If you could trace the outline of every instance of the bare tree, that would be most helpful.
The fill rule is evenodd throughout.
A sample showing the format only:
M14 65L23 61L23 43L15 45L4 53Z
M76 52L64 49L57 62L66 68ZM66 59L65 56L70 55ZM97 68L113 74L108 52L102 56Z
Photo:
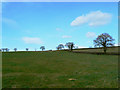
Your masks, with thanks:
M45 50L45 46L41 46L40 49L42 49L42 51Z
M61 48L57 47L55 48L58 50Z
M14 48L15 53L17 50L17 48Z
M67 42L65 46L69 48L69 50L71 50L72 51L74 47L74 43L72 42L68 42L68 44Z
M95 47L99 46L97 47L103 47L104 53L106 53L107 47L113 46L114 45L113 41L116 39L113 39L108 33L104 33L100 35L93 41L95 45Z
M59 44L57 48L59 50L60 50L65 47L64 46L63 44Z
M5 48L6 52L8 52L10 50L7 48Z
M5 49L6 48L2 48L3 53Z
M4 51L8 52L10 50L7 48L2 48L1 51L3 51L4 53Z
M28 49L30 48L26 48L26 51L30 50Z
M59 50L59 47L56 47L57 50Z

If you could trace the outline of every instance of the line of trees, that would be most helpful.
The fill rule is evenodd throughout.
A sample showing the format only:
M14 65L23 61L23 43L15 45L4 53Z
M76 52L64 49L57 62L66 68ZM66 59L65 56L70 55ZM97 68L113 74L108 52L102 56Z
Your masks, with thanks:
M106 53L107 49L107 47L114 46L115 42L114 44L115 39L114 39L107 33L103 33L99 35L98 36L94 41L93 39L94 47L103 47L104 53ZM72 49L75 48L75 44L72 42L67 42L69 43L64 44L66 45L60 44L56 47L57 50L61 50L65 48L66 46L70 51L74 50ZM6 51L6 52L10 50L7 48L2 48L4 49L0 49L0 51L4 51L2 52ZM41 46L40 48L43 52L45 50L45 46ZM17 50L17 48L14 48L15 53ZM30 50L28 49L30 48L26 48L26 51ZM36 52L36 49L35 50Z
M66 45L60 44L56 47L57 50L61 50L65 47L66 47L71 51L72 51L74 47L75 47L73 42L67 42L69 43L64 44Z
M1 50L0 48L0 51L7 52L11 49L6 48L2 48ZM42 49L42 51L45 50L45 46L41 46L40 49ZM17 50L17 48L12 49L16 52ZM27 52L29 49L29 48L25 48ZM36 52L36 49L35 50Z
M107 33L103 33L99 35L98 36L94 41L93 39L94 47L103 47L103 50L106 55L107 47L111 47L114 46L115 42L114 44L115 39L111 38L113 37L111 36ZM74 49L72 48L76 48L75 47L73 42L69 42L64 45L71 51ZM63 44L59 44L57 48L56 46L57 50L60 50L65 47L64 46Z
M3 52L5 51L8 52L10 50L7 48L3 48L1 49L0 50L0 51L4 51Z

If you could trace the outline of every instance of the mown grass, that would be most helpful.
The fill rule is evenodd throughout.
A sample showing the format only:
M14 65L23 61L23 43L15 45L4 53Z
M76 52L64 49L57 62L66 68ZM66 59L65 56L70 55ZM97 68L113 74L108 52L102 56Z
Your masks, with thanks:
M3 88L117 88L118 86L118 56L116 55L101 55L83 54L75 53L64 51L58 51L54 52L50 51L51 52L18 52L14 53L14 52L5 53L1 54L3 55L3 81ZM68 80L71 78L75 79L77 80Z

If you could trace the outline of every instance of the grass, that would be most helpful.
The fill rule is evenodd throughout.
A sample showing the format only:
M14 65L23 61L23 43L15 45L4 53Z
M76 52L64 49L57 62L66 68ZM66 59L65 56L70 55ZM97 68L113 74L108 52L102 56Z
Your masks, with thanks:
M3 68L3 84L2 82L3 88L117 88L118 86L118 56L116 55L101 55L83 54L75 53L64 51L53 51L55 52L50 51L48 52L13 52L5 53L1 54L3 55ZM69 80L72 79L74 80Z
M76 49L72 51L74 51L87 52L91 52L100 53L104 53L104 52L103 48L85 48L81 49ZM107 49L107 53L120 53L118 52L119 50L117 49L120 49L120 47L116 46L114 47L108 47Z

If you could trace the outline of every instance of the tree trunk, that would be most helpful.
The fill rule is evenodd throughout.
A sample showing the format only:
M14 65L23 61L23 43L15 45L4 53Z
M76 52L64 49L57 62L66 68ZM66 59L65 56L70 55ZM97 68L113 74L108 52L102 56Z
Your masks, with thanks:
M106 54L106 52L107 48L105 46L104 48L104 54Z
M72 47L70 48L71 50L72 52Z

